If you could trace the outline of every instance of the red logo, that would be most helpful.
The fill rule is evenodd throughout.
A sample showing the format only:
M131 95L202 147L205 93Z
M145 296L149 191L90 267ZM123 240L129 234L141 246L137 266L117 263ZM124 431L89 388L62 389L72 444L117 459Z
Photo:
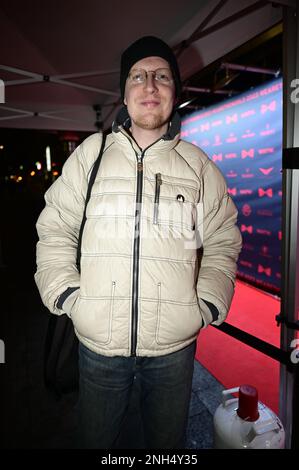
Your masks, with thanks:
M262 257L270 259L274 257L273 256L269 254L269 246L263 245L261 248L260 254Z
M251 130L246 130L244 134L243 133L242 138L250 138L255 136L255 133L250 131Z
M257 214L263 216L268 217L272 217L273 215L273 211L265 209L260 209L262 210L257 210Z
M269 174L273 171L274 167L269 167L271 168L259 168L259 169L264 175L268 175Z
M210 124L208 123L203 123L205 124L201 124L200 129L202 132L206 130L209 130L210 128Z
M258 228L257 230L256 228L256 233L267 236L271 236L272 235L272 231L266 229Z
M223 121L220 119L213 121L212 124L213 127L221 125Z
M223 160L223 156L221 152L220 154L215 154L212 156L212 160L215 162L216 161L221 161Z
M237 188L228 188L228 194L235 196L237 195Z
M225 154L225 157L226 159L237 158L237 153L227 153L229 154Z
M261 188L260 189L259 187L258 192L259 197L267 196L272 198L273 196L273 192L272 188L270 188L266 190L265 190Z
M250 216L251 212L252 212L251 207L249 204L244 204L242 208L242 212L244 216Z
M247 232L251 234L253 234L253 226L247 226L243 224L241 224L241 232Z
M242 150L241 154L241 158L243 159L247 157L254 158L254 149L249 149L251 150L246 151L248 150Z
M270 124L266 124L265 130L261 131L260 134L260 135L264 136L265 135L270 135L275 133L275 130L270 128Z
M271 147L267 148L262 148L258 150L258 153L261 155L272 153L274 152L274 147Z
M246 173L244 173L241 175L243 179L244 178L250 178L254 177L254 174L249 171L251 171L250 168L246 168Z
M236 113L234 114L230 116L228 116L230 115L226 116L226 123L229 124L232 122L236 122L235 123L238 121L238 116Z
M221 139L220 135L215 135L215 140L213 144L211 145L216 146L222 145Z
M276 109L276 100L271 101L269 104L262 104L260 110L262 114L266 113L268 111L275 111Z
M237 138L236 138L234 133L230 133L228 139L227 137L226 142L230 143L238 141L237 140Z
M251 244L247 243L243 243L242 248L242 250L253 251L251 252L255 251L255 246Z
M250 268L253 268L253 263L249 262L250 261L240 260L240 265Z
M253 109L246 111L241 114L242 119L243 118L248 117L255 114L255 110Z
M241 189L239 192L240 195L249 195L253 194L253 190L249 189Z
M266 276L270 277L272 272L270 267L263 267L263 266L259 264L258 267L258 273L262 273L268 275Z
M237 177L238 175L235 171L231 170L226 174L226 177L230 178Z
M260 251L261 256L265 257L269 259L269 258L273 258L271 257L273 256L269 255L269 246L263 245L261 248L261 253Z

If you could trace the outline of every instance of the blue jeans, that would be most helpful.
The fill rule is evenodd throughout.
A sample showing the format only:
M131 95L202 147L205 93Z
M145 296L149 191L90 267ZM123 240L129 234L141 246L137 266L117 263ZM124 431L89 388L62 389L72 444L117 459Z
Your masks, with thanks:
M180 351L163 356L155 357L124 357L120 356L110 357L100 355L91 351L83 345L79 345L79 361L80 383L78 407L79 427L79 447L93 449L113 449L122 427L128 410L133 384L138 379L140 388L140 408L146 449L169 449L184 448L185 433L187 425L193 373L196 342L193 343Z

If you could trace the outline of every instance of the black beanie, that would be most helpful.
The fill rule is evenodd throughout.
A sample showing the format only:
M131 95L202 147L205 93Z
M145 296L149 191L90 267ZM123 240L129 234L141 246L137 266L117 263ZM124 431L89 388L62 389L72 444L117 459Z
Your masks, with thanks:
M176 97L179 97L181 92L181 83L180 74L176 58L170 47L162 40L153 36L145 36L132 43L123 53L121 57L120 84L121 97L124 99L125 86L127 77L132 66L138 61L146 57L157 56L163 58L169 63L174 78L176 93Z

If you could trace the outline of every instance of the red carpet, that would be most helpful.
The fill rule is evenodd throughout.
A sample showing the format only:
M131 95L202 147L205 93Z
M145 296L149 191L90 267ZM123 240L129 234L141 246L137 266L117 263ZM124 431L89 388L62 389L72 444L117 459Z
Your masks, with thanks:
M258 390L260 400L278 414L279 392L279 363L274 360L211 326L201 332L198 339L196 358L226 389L232 388L246 383L255 386ZM228 316L227 322L253 335L278 347L280 342L280 328L276 326L275 317L280 312L280 300L273 296L242 282L238 280L232 305Z

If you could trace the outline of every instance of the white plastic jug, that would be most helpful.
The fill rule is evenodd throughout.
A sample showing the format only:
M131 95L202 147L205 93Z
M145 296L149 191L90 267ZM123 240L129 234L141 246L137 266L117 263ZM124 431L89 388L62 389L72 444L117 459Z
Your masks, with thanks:
M222 403L217 409L214 416L214 448L219 449L239 449L243 448L254 449L283 449L285 444L285 434L283 426L276 414L264 404L258 401L258 393L255 387L248 385L242 385L239 387L222 391ZM239 392L239 398L230 398L229 394Z

